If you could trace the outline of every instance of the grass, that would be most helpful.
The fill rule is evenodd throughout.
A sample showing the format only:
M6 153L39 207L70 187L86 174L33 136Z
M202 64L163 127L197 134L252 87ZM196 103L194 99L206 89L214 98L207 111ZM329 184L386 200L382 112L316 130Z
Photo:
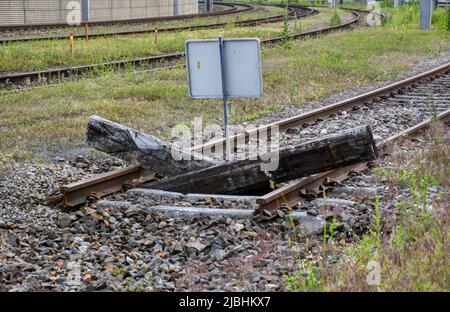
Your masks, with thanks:
M0 163L7 164L13 161L23 161L46 155L55 150L83 145L87 117L96 114L162 137L168 137L171 128L180 122L188 123L196 116L202 116L205 124L222 124L222 107L219 102L212 100L190 100L187 94L186 72L182 67L139 74L129 73L123 76L106 72L104 78L83 80L39 89L0 95ZM311 100L347 89L393 78L419 61L432 58L443 52L449 52L449 33L436 30L424 32L411 27L398 28L387 26L338 33L304 41L293 41L290 50L279 47L263 50L263 73L265 96L256 100L232 100L233 122L251 121L268 113L279 111L289 105L298 105Z
M289 25L288 12L288 8L286 5L284 16L282 28L281 36L283 39L283 46L286 48L290 48L290 40L289 35L290 37Z
M330 22L330 26L335 27L333 26L337 26L341 24L341 20L340 16L338 12L338 10L335 10L333 14Z
M232 22L223 29L211 30L188 31L173 33L160 33L158 39L158 46L154 45L154 33L135 35L92 39L87 42L82 39L75 40L75 53L71 54L68 41L58 41L50 40L12 43L1 46L0 51L0 72L13 72L41 70L54 67L99 63L151 55L157 55L175 52L184 50L184 43L186 39L201 38L214 38L220 35L224 37L257 37L261 39L266 39L280 36L283 28L283 23L271 23L254 27L235 27ZM315 29L321 27L324 18L330 18L329 10L324 9L321 15L304 18L303 30ZM284 26L296 24L292 21Z
M420 1L416 0L395 8L393 0L378 0L377 2L382 10L390 16L389 20L389 24L399 26L408 24L408 26L419 27L420 5ZM450 30L450 8L448 9L439 8L433 11L432 22L433 27L440 30ZM367 4L355 2L356 3L344 2L341 7L348 8L353 8L367 10L373 10L373 8ZM314 1L294 0L290 0L289 3L295 3L303 5L317 5L321 6L326 5L331 5L326 1ZM252 3L260 3L285 4L286 2L282 0L266 0L262 1L246 0L231 1L231 2ZM340 7L339 1L336 1L337 7Z
M134 24L128 24L108 25L104 26L100 25L96 26L90 26L89 30L90 34L99 33L105 33L136 30L143 30L147 29L151 31L156 28L160 29L184 26L194 26L208 24L225 23L267 17L282 14L282 9L277 7L270 7L268 6L261 10L224 15L221 16L199 17L189 19L166 21L158 21ZM84 35L84 25L70 27L42 30L43 29L37 31L32 29L25 30L20 33L24 36L68 36L72 32L79 35Z
M446 15L447 23L446 28L449 32L450 30L450 7L448 7L446 11Z
M319 8L320 14L296 20L289 21L289 32L293 33L309 31L331 26L330 25L330 21L336 9L324 8ZM261 29L277 31L283 30L284 22L279 23L272 23L260 25L258 28ZM353 15L348 11L337 9L339 15L341 16L342 22L346 22L353 19Z
M87 42L81 39L75 41L74 54L70 53L69 44L65 41L54 41L50 40L44 41L14 43L2 46L0 56L0 72L11 72L39 70L61 66L73 66L77 65L107 62L120 59L124 59L182 51L184 47L184 41L190 39L213 38L220 35L226 37L250 37L269 38L278 35L277 31L258 30L257 28L235 28L231 24L224 29L216 30L208 30L188 31L173 33L160 33L157 47L154 43L154 33L150 32L149 34L92 39Z
M396 218L393 226L387 227L388 214L386 210L381 208L378 199L374 202L372 229L357 242L341 247L331 239L324 239L324 246L318 257L301 259L297 274L285 278L288 288L293 291L450 291L449 241L450 237L448 200L450 183L448 177L450 170L450 160L447 153L450 140L448 128L441 125L435 125L427 135L430 145L423 152L418 152L411 148L395 149L388 160L389 168L381 167L376 168L375 173L379 180L388 184L392 194L387 195L387 201L399 193L405 194L395 207ZM331 255L339 261L329 261Z

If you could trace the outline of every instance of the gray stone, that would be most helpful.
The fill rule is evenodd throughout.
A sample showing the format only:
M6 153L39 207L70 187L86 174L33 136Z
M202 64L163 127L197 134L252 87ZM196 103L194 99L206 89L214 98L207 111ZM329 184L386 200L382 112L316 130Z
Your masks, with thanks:
M141 246L141 244L135 240L131 239L133 240L131 240L128 242L128 246L131 248L140 248Z
M225 250L223 250L220 246L216 245L215 244L212 248L210 253L210 257L219 261L223 260L226 254Z
M337 187L333 188L331 192L329 194L332 196L339 196L344 194L352 196L362 196L367 197L370 199L375 199L377 194L377 189L372 187L357 187L347 186L345 187Z
M358 203L353 201L343 199L333 198L319 198L317 199L316 199L312 202L315 206L319 207L328 206L336 206L351 207L355 207L359 204Z
M58 219L58 226L62 228L64 228L68 227L71 223L71 216L68 214L64 213L60 213Z
M204 250L207 247L204 243L203 245L199 240L195 240L197 241L191 242L186 244L186 247L190 248L194 248L196 250L200 252Z
M8 244L9 244L14 247L18 247L19 244L19 240L17 236L11 233L7 235L7 240Z

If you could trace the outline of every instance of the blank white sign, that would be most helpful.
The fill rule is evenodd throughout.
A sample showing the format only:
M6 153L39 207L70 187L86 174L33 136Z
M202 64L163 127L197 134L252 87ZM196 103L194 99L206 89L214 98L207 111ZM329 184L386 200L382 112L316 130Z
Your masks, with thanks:
M262 80L261 57L260 41L256 38L240 38L236 39L223 39L224 53L225 79L227 96L231 98L255 98L263 95ZM223 98L219 43L219 39L187 40L185 44L186 54L186 61L188 73L189 95L193 98Z

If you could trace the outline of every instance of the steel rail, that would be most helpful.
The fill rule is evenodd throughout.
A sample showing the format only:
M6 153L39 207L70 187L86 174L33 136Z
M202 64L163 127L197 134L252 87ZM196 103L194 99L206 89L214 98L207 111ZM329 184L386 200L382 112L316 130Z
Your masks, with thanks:
M412 88L420 84L434 79L450 72L450 64L446 64L439 67L421 74L402 80L381 88L332 104L295 116L283 119L273 123L259 127L251 131L230 137L230 142L232 139L232 146L237 146L238 142L243 142L247 143L250 138L260 131L266 131L270 134L270 129L275 126L281 131L287 131L291 128L299 126L325 118L336 112L385 98L399 92L404 92L407 88ZM210 150L221 144L225 145L225 141L219 139L192 148L193 151L202 152Z
M182 31L190 31L206 29L216 29L225 27L229 23L225 22L220 23L215 23L199 25L193 25L174 27L158 28L158 33L166 33ZM240 27L251 26L255 26L259 24L278 22L284 20L284 14L267 17L237 21L233 21L234 25ZM45 36L35 37L31 36L27 37L9 38L4 38L0 39L0 44L7 44L19 42L39 41L48 40L67 40L68 36L58 35L60 36ZM104 38L118 36L122 36L144 34L155 31L155 28L150 29L123 31L104 33L97 33L89 34L89 39L98 38ZM289 6L289 15L288 13L289 20L295 18L296 10ZM84 34L74 35L75 40L85 38Z
M190 14L174 16L167 16L144 18L129 19L102 21L89 22L89 26L100 26L122 24L134 24L151 22L190 19L201 17L219 16L224 15L246 12L254 10L254 7L250 4L215 2L215 4L229 7L229 9L210 12L206 12L194 14ZM42 24L37 24L25 25L21 24L15 25L0 26L0 31L10 31L19 30L40 29L65 28L72 27L66 23L44 23ZM237 8L241 7L241 9Z
M63 67L46 70L29 72L17 73L9 74L0 76L0 84L11 84L27 80L32 81L48 78L57 77L59 78L75 74L79 74L91 70L107 67L122 68L129 65L138 66L138 65L147 64L163 63L168 61L172 61L183 58L185 54L183 51L174 53L156 56L149 56L125 60L121 60L96 64L92 64L69 67ZM297 39L322 35L334 31L348 28L355 24L359 21L360 17L359 13L353 12L355 18L349 22L333 27L328 27L321 29L312 31L297 33L289 36L290 39ZM277 44L283 41L286 38L280 37L263 40L262 39L261 44L266 45ZM297 17L298 18L306 17L313 14L317 14L316 10L296 5L291 5L299 9L301 8L309 11Z
M137 65L138 62L153 64L162 63L176 60L184 56L184 53L174 53L157 56L150 56L127 61L122 61L106 62L101 64L83 65L72 67L56 68L43 71L38 71L22 73L11 74L0 76L0 84L6 84L29 79L39 79L43 79L47 77L54 77L63 78L70 75L83 73L83 72L95 69L97 67L101 68L104 67L116 67L120 68L125 65L132 64ZM305 8L301 8L308 11L303 14L295 15L296 18L300 18L316 14L318 14L318 11ZM13 92L23 91L39 87L34 86L25 88L8 90L0 92L0 95ZM174 67L171 65L167 66L158 66L153 69L161 69ZM53 84L49 84L44 86L47 87L51 86ZM290 18L293 17L291 13Z
M281 131L287 131L291 128L313 121L325 118L338 111L344 110L349 107L353 107L375 102L379 100L408 90L435 79L443 75L450 73L450 63L449 63L426 72L400 81L367 93L302 114L281 120L258 128L257 130L234 136L230 139L241 142L248 142L249 137L257 131L263 130L268 131L273 126L278 126ZM367 168L368 163L355 165L341 168L307 177L291 182L280 188L261 197L256 201L259 205L258 210L272 210L277 208L284 204L291 207L301 199L300 188L316 194L327 181L341 181L347 178L350 172L360 172ZM62 188L65 192L64 196L72 199L64 202L70 207L73 207L72 203L80 204L86 201L91 191L97 194L107 195L113 192L107 192L101 188L93 188L96 184L96 176L86 181L81 181L76 183L76 188L70 186ZM391 143L422 130L429 126L429 120L424 122L399 133L380 143L378 147L382 151ZM217 140L212 143L211 142L192 148L193 151L202 152L214 152L214 147L218 144L226 144L225 140ZM450 116L450 111L447 111L437 116L438 120L448 120ZM105 175L117 176L117 171L112 171L103 175L98 178L99 182L103 181ZM123 180L116 180L115 189L121 190ZM81 188L85 188L80 196L72 192L79 190ZM141 168L140 174L143 175L144 169ZM131 166L136 170L135 166Z
M72 207L82 204L89 198L95 198L97 199L112 193L117 192L125 188L135 187L141 184L154 180L155 176L154 172L133 165L105 173L77 182L66 185L62 187L63 197L63 201L67 206Z
M359 173L368 170L370 163L368 162L358 164L340 168L330 171L299 179L291 182L284 186L257 199L258 208L255 211L274 210L282 206L291 208L297 205L305 197L299 192L303 189L307 195L316 195L324 191L328 188L327 184L332 183L341 182L345 180L353 173ZM436 120L442 122L446 122L450 120L450 109L432 118L430 118L397 134L396 134L381 142L377 146L378 150L385 153L387 148L393 144L397 143L409 137L413 137L418 135L425 130L429 128L432 123Z

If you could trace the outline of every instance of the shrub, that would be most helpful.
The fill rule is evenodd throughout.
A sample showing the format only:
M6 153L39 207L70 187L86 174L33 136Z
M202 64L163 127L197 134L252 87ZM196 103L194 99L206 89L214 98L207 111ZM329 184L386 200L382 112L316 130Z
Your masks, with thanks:
M333 26L331 27L337 26L341 24L341 20L340 15L339 15L337 10L335 10L334 14L333 14L330 22L330 26Z

